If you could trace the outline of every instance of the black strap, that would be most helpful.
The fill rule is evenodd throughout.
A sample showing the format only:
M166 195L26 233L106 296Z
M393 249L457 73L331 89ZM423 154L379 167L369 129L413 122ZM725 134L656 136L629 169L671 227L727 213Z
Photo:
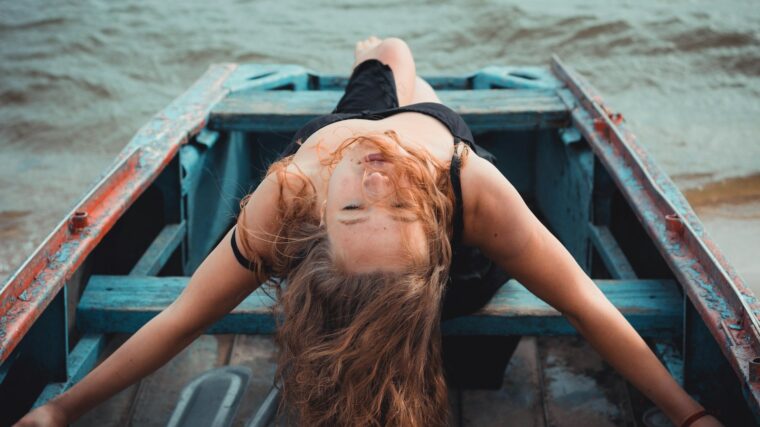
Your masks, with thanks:
M453 246L461 242L464 225L463 216L463 203L460 176L461 158L457 152L458 144L455 144L454 154L453 154L450 167L450 177L455 197L455 201L453 221Z
M239 264L245 268L251 271L255 271L255 263L247 259L242 253L239 249L236 240L236 226L231 233L231 244L232 250Z

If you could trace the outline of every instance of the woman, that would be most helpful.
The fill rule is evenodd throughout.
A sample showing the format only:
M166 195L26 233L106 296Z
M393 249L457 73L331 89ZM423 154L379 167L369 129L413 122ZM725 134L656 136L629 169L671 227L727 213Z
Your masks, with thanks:
M508 273L560 311L622 375L657 404L676 425L713 426L722 425L677 385L637 333L526 206L514 188L488 160L489 154L473 143L472 134L459 116L441 104L431 87L417 76L411 52L402 40L369 38L356 44L354 71L335 113L315 119L298 132L283 159L275 163L255 192L245 199L236 225L200 266L179 298L129 339L122 347L70 390L24 417L18 425L62 425L72 422L89 409L161 366L270 277L285 278L277 283L280 357L278 375L286 401L303 425L445 425L448 406L441 353L440 320L475 310L487 302ZM507 356L513 344L501 342Z

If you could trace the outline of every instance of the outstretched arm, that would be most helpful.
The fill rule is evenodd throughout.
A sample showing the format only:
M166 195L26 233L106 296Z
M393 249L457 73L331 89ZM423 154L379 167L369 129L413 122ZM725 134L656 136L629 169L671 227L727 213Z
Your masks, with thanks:
M679 425L690 416L703 408L680 387L635 330L585 273L561 244L532 213L514 188L495 166L471 152L462 173L465 215L465 243L477 247L535 294L561 312L569 321L612 366L663 410L675 425ZM712 417L704 417L692 426L722 425Z
M208 327L233 309L249 294L260 285L253 274L238 263L233 254L229 234L225 237L196 270L182 294L169 306L140 329L114 353L76 385L47 404L31 412L19 421L18 426L51 425L64 425L73 422L83 414L111 396L159 368L198 337ZM273 177L265 180L251 197L245 209L248 230L261 230L263 235L276 232L273 211L279 192L279 188ZM269 249L267 241L248 237L250 245L265 259ZM237 233L238 242L247 236ZM245 254L251 259L253 254Z

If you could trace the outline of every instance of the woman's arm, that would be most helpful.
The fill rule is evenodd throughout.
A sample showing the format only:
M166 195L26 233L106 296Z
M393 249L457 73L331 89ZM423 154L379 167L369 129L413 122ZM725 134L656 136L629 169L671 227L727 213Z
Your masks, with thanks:
M529 290L561 312L569 321L612 366L663 410L676 426L703 408L675 382L675 381L639 335L585 273L561 244L536 218L510 183L490 162L470 153L462 173L462 180L465 215L464 243L479 247L486 255L511 274ZM721 425L713 417L705 417L692 425L697 426Z
M69 390L22 418L17 425L64 425L73 422L86 412L118 392L159 368L203 333L205 329L236 307L243 299L260 285L252 273L238 263L231 249L229 232L194 273L185 289L174 302L140 329L116 351L83 379ZM274 211L279 193L279 187L274 178L267 178L257 189L245 207L246 228L253 231L260 230L263 237L275 233ZM238 233L237 240L247 238L251 248L266 259L271 248L265 238L258 239Z

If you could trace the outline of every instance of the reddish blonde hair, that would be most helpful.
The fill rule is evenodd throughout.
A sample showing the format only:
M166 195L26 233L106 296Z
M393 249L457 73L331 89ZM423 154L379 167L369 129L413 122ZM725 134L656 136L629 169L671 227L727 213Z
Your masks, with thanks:
M281 187L277 213L280 229L273 238L274 253L268 271L280 280L273 281L277 296L275 309L278 326L276 341L280 349L277 375L283 386L283 404L294 410L299 425L320 426L366 425L437 426L448 423L448 402L440 352L440 310L451 258L450 238L453 209L453 196L448 171L449 165L436 160L425 150L404 145L393 130L380 134L359 136L349 139L321 162L330 170L341 160L345 148L364 141L374 144L394 166L392 180L397 194L422 222L428 246L427 263L411 262L403 272L349 273L334 259L326 229L318 213L315 187L305 175L286 172L293 156L274 162L267 174L277 174ZM237 226L245 232L243 214ZM247 253L252 253L245 240L241 239ZM402 147L408 154L402 155L397 148Z

